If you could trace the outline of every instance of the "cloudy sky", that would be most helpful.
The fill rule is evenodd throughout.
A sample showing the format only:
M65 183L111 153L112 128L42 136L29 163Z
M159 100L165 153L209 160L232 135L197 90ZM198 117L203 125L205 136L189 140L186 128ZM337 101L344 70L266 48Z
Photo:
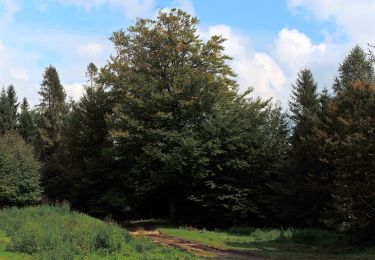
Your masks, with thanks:
M203 40L214 34L222 35L228 40L225 44L226 52L235 59L230 63L238 75L238 81L242 90L252 86L255 90L255 94L264 97L272 97L284 103L290 94L291 83L295 81L299 68L311 67L320 87L330 86L338 65L353 46L358 44L367 49L367 43L375 43L375 0L264 0L260 1L238 0L61 0L0 0L0 87L14 84L20 99L26 96L34 106L38 101L38 91L45 67L51 64L57 68L68 95L77 99L82 91L82 85L85 81L85 71L88 63L93 62L100 66L104 65L113 50L112 44L108 39L113 32L133 24L137 17L154 17L160 8L178 7L198 16L201 22L199 30Z

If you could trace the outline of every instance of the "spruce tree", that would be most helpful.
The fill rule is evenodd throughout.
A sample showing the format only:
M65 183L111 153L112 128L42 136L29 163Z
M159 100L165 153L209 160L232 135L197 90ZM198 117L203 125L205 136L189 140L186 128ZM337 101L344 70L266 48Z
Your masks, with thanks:
M313 75L309 69L305 69L300 71L295 85L293 85L293 92L289 104L291 115L291 119L293 123L293 133L291 142L296 156L309 157L308 153L313 151L314 144L310 137L314 134L314 128L316 128L319 122L318 115L320 108L319 96L317 90L317 84L314 79ZM298 163L308 163L308 158L300 158ZM307 166L303 168L310 168Z
M120 212L124 207L124 202L119 203L119 201L123 201L125 197L119 186L121 182L113 176L113 172L111 168L112 160L108 150L112 147L112 143L108 139L108 130L106 121L106 117L111 111L111 104L108 99L108 95L102 86L96 83L98 70L94 64L90 63L87 69L86 75L88 78L84 93L79 102L74 105L67 121L67 129L65 133L66 149L68 156L68 170L72 179L72 191L70 199L74 207L94 215L104 216L110 214L114 216L116 212Z
M2 88L0 96L0 129L2 134L9 130L8 123L8 117L10 109L10 108L7 96L6 97L6 92L4 88Z
M18 119L18 110L19 104L15 89L13 85L9 85L7 89L7 96L10 107L10 114L9 123L11 130L15 130L16 128L17 123Z
M42 183L46 196L52 200L60 200L65 198L66 186L67 182L63 175L62 154L62 132L64 125L64 121L68 111L65 101L66 95L62 85L61 85L58 73L55 67L51 66L46 68L39 93L41 97L41 102L38 107L38 121L37 119L38 135L37 147L40 158L44 164L42 168Z
M0 97L0 126L2 133L6 132L7 131L15 131L17 127L18 115L18 107L19 105L18 100L15 89L14 89L13 85L9 85L6 91L3 87Z
M291 115L290 117L293 123L293 131L291 139L290 169L292 173L291 186L295 189L291 194L292 201L288 203L293 204L290 217L298 224L313 225L318 223L321 212L324 206L327 195L322 189L318 180L321 172L321 164L319 160L319 143L316 141L315 134L321 123L320 118L321 113L320 98L317 89L317 84L314 79L312 72L308 69L304 69L299 72L297 80L293 88L291 99L289 103Z
M26 98L24 98L20 106L21 110L19 117L18 132L28 144L35 144L36 139L36 128L35 117L29 107L29 106L28 102Z

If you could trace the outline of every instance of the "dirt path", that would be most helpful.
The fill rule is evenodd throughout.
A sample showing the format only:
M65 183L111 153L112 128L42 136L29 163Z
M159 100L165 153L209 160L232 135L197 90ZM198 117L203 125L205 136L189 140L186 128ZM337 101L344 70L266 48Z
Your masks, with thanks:
M254 255L248 252L244 252L233 250L225 250L216 248L195 242L174 237L163 234L158 231L152 230L144 231L146 230L140 230L131 232L132 235L137 236L142 236L150 238L154 242L159 244L171 246L179 248L188 251L197 256L209 258L222 259L255 260L263 260L268 258L266 258Z

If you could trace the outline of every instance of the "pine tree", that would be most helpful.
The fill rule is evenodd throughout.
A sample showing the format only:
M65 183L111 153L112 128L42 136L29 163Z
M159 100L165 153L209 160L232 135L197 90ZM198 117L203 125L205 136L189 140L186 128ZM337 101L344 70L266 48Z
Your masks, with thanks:
M38 132L37 150L38 149L40 158L44 164L42 168L42 184L46 195L52 200L61 200L68 194L63 194L67 191L66 187L67 183L63 175L62 154L62 132L64 125L64 120L68 112L67 105L65 102L65 92L59 78L57 70L52 65L46 68L45 72L39 93L41 96L41 102L38 107L38 118L37 122Z

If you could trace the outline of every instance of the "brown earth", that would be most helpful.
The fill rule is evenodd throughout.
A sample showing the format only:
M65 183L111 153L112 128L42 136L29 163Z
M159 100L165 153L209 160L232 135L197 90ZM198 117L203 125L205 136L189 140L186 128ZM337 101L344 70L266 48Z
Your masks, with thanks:
M225 250L209 246L195 242L174 237L163 234L158 231L154 230L136 230L130 233L135 236L141 236L146 237L150 239L154 242L158 244L164 245L171 246L185 250L197 256L209 258L219 259L223 259L254 260L263 260L268 258L255 255L249 252L245 252L234 250Z

